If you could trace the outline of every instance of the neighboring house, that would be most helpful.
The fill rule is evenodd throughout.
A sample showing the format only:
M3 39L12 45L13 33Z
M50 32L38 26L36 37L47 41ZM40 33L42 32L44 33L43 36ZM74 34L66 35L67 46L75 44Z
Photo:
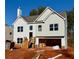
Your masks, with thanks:
M10 44L13 39L12 27L11 29L6 23L5 25L5 47L6 49L10 48Z
M14 33L13 38L14 40L13 41L17 44L18 43L22 43L25 37L29 38L28 39L28 41L31 37L35 37L36 41L35 44L38 45L40 43L44 43L48 46L50 46L59 45L62 49L62 47L67 48L67 17L66 13L62 14L64 13L60 14L58 13L52 9L48 7L39 15L31 16L26 16L28 17L20 15L22 14L22 12L20 8L18 8L17 13L17 17L14 23L13 22L14 31L13 29Z

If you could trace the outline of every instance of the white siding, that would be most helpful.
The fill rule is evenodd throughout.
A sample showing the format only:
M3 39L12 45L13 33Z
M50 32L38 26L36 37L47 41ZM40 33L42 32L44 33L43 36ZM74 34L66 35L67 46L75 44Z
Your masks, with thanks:
M45 19L48 15L52 13L53 12L49 9L45 10L37 19L37 21L40 21ZM39 19L38 20L38 18L39 18Z
M27 23L22 19L24 18L21 18L17 20L14 25L14 38L13 38L15 43L16 41L17 43L17 38L22 38L27 37L27 33L28 31L27 30L28 26L27 28ZM17 27L19 26L23 26L23 32L17 32Z
M45 22L46 23L33 24L29 24L23 20L23 18L18 19L16 23L15 21L14 28L14 41L17 42L17 38L21 38L22 36L22 38L27 37L29 40L29 32L33 32L33 37L40 36L64 36L65 35L64 32L64 20L57 15L55 14L51 14L53 15L49 16ZM58 23L59 29L58 27L58 31L50 31L49 25L52 24L56 24L54 23ZM17 32L17 27L19 26L23 26L23 32ZM42 31L38 31L38 25L42 25ZM33 25L31 26L33 26L33 30L29 30L29 26Z
M37 18L37 21L43 20L46 19L46 22L45 20L45 23L34 24L29 24L25 21L24 20L23 18L19 18L14 24L14 39L13 37L15 43L16 41L17 43L17 38L22 38L27 37L29 40L29 32L33 32L33 37L40 36L65 36L65 27L64 20L58 16L58 15L54 13L52 12L54 11L52 11L49 9L46 10L46 11L42 13L40 17ZM58 24L59 28L58 26L58 31L52 30L54 31L50 31L50 27L48 26L51 24ZM66 43L65 37L63 38L61 38L61 43L62 41L61 45L63 46L67 46L66 45L65 41ZM17 32L17 27L19 26L23 26L23 32ZM38 31L38 25L42 25L42 31ZM29 30L29 27L32 25L33 26L33 30ZM47 18L47 19L46 18L50 13L51 15ZM36 42L36 44L38 44L38 40ZM51 13L53 13L52 15ZM40 38L36 38L38 39Z
M35 37L35 30L36 32L35 28L35 24L28 24L27 27L27 31L26 29L27 35L28 40L29 38L29 32L32 32L33 33L33 37ZM30 30L29 27L32 26L33 28L33 30Z
M36 36L64 36L64 20L57 15L56 14L52 14L52 15L48 17L48 18L45 22L44 24L41 24L40 25L42 25L42 31L40 31L42 32L38 31L38 26L39 24L38 23L36 26ZM56 24L57 22L59 26L59 30L57 31L50 31L49 25L52 24Z

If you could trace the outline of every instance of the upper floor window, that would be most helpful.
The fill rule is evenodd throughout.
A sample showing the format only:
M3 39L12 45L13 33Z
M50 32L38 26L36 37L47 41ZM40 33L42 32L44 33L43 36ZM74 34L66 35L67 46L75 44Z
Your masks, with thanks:
M38 25L38 31L42 31L42 25Z
M23 38L17 38L17 43L22 43L23 42Z
M58 29L58 24L50 24L50 31L54 31L53 30L57 31Z
M32 30L33 30L33 26L30 26L29 29Z
M53 24L50 24L50 31L53 31Z
M17 29L18 32L23 32L23 26L18 26Z
M12 35L12 32L8 33L11 35Z
M58 29L58 24L54 24L54 30L57 31Z

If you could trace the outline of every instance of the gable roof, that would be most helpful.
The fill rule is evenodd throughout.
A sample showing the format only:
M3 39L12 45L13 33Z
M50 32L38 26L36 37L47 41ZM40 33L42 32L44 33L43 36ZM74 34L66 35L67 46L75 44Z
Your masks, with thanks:
M63 19L65 19L67 17L66 13L62 12L64 13L59 13L52 9L53 8L47 7L46 8L37 18L34 22L38 21L38 20L46 11L46 10L50 9L49 10L53 12L51 14L54 13L56 14ZM44 19L40 20L43 21L43 20ZM46 16L45 18L47 18ZM49 14L49 15L50 15L50 14Z
M59 17L64 18L68 17L67 16L66 12L58 13L49 7L47 7L40 15L28 16L21 16L26 22L31 23L43 23L43 21L39 22L41 21L36 21L41 15L42 17L42 15L47 9L51 9L50 10L55 12L53 13L56 13Z
M53 8L47 7L47 9L49 9L55 13L60 17L64 19L64 17L65 19L67 15L66 12L62 12L61 14L61 12L59 13L52 9Z
M34 22L39 15L36 15L32 16L22 16L23 19L27 22Z
M35 15L33 16L22 16L23 19L27 22L34 22L37 18L39 15ZM66 18L66 12L61 12L63 13L59 13L60 15ZM39 21L38 20L38 22L39 22Z

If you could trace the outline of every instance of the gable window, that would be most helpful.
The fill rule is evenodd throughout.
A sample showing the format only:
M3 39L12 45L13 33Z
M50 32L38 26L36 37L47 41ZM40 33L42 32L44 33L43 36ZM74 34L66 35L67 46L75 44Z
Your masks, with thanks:
M18 26L17 29L18 32L23 32L23 26Z
M58 24L54 24L54 30L57 31L58 29Z
M32 30L33 30L33 26L30 26L29 29Z
M22 43L23 42L23 38L17 38L17 43Z
M42 31L42 25L38 25L38 31Z
M53 24L50 24L49 28L50 26L50 31L53 31Z

